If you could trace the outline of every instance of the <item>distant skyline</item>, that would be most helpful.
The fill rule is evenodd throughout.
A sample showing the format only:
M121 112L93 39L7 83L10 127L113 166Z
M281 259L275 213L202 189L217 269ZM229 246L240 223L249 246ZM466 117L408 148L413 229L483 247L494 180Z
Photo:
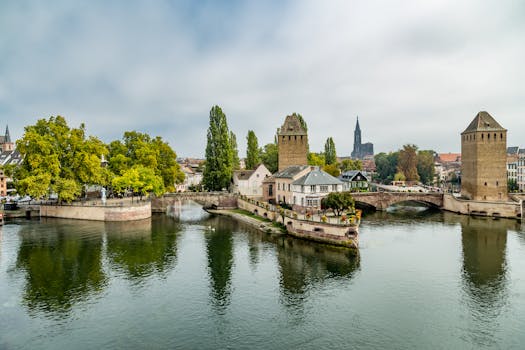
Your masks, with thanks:
M241 157L245 156L247 131L254 130L261 146L270 142L288 114L301 113L308 124L310 151L322 151L327 137L333 137L338 155L347 157L353 150L353 133L357 115L362 129L362 142L373 142L375 153L394 151L409 142L441 153L460 152L460 134L480 110L487 110L508 131L508 146L525 146L525 2L504 0L467 1L329 1L177 1L81 2L2 1L0 7L0 134L8 123L12 139L21 138L24 126L53 115L63 115L72 127L85 122L88 133L108 142L122 137L123 131L134 130L164 137L180 156L204 157L210 108L217 103L225 112L231 130L236 134Z

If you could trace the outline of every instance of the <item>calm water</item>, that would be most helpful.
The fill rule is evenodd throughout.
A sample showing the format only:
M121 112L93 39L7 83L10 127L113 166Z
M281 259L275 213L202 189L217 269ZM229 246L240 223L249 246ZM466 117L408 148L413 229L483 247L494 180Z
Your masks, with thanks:
M271 349L426 348L449 349L507 348L523 349L525 342L525 232L516 221L479 219L438 212L405 214L379 213L366 216L361 228L361 248L357 256L346 251L279 236L269 236L226 218L208 216L197 206L189 205L182 208L179 218L156 216L150 220L117 224L61 220L19 221L0 228L0 349L154 349L169 348L192 349Z

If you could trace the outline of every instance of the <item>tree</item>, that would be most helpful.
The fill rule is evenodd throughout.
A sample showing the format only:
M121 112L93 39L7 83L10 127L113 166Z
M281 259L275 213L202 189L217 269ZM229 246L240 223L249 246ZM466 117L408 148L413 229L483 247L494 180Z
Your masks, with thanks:
M302 116L303 115L294 112L292 115L297 117L302 127L307 134L308 131L308 127L306 122ZM307 142L306 147L308 153L309 151L309 145Z
M239 170L240 168L240 161L238 151L238 147L236 139L236 135L231 131L230 132L230 144L232 151L232 158L233 170Z
M339 165L339 169L343 172L351 170L362 170L363 166L362 162L361 160L343 159Z
M434 176L435 172L434 165L434 156L435 152L430 150L422 150L417 153L417 171L422 183L427 184L432 184L434 181Z
M397 167L397 172L403 173L407 181L418 181L419 177L417 169L417 146L415 145L408 144L403 146L403 149L399 150L399 155Z
M402 182L406 181L406 177L403 172L399 172L394 175L394 179L392 180L397 181L404 181Z
M355 203L353 198L350 192L332 192L322 199L321 203L322 209L332 209L336 216L340 216L344 211L348 209L353 211L355 207Z
M124 193L131 190L132 194L137 193L141 196L145 195L148 193L153 193L160 196L164 191L164 187L162 177L156 174L152 168L148 168L142 165L135 165L135 166L127 170L121 175L115 177L112 181L113 187L117 193Z
M324 148L325 162L327 165L331 165L336 163L337 161L337 157L336 153L335 144L331 136L326 140Z
M308 155L308 165L319 166L323 167L326 163L325 162L325 157L323 153L315 153L309 152Z
M339 176L341 172L338 166L338 164L328 164L323 167L323 171L324 171L331 175L335 177L337 177Z
M261 161L259 152L260 152L258 144L258 140L255 134L252 130L249 130L247 137L247 150L246 165L246 169L254 169Z
M394 178L397 171L397 167L399 152L392 152L388 154L384 153L380 153L375 156L375 160L377 176L378 180L382 182L391 182Z
M278 171L278 148L277 144L273 143L269 143L264 146L263 150L261 150L261 160L264 165L265 165L272 174Z
M176 160L176 152L160 137L151 138L148 134L135 131L126 131L123 136L123 141L117 140L113 141L109 144L108 167L115 175L121 175L131 168L140 165L154 170L155 174L161 177L165 188L169 191L174 191L174 184L184 181L185 176Z
M51 191L55 191L60 201L64 200L70 201L80 195L80 189L85 185L104 185L107 178L101 163L101 157L109 152L105 145L95 137L86 137L84 123L77 128L70 128L64 117L58 116L47 119L39 119L35 125L26 126L24 135L17 143L17 147L24 159L20 167L12 170L15 186L19 193L30 195L37 198L45 195Z
M508 192L517 192L519 189L519 187L515 179L509 179L507 184L508 186Z
M229 138L229 132L226 117L219 106L214 106L210 111L209 127L207 133L206 160L206 166L203 175L203 185L208 190L221 190L229 187L233 171L233 166L231 144Z

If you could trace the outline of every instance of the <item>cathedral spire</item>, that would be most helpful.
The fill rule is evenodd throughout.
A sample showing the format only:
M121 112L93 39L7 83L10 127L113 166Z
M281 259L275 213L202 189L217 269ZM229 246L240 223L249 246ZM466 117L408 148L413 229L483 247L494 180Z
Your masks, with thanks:
M9 131L8 125L6 125L6 130L5 135L4 142L9 143L11 142Z
M359 118L357 115L356 127L355 128L356 132L358 129L360 132Z

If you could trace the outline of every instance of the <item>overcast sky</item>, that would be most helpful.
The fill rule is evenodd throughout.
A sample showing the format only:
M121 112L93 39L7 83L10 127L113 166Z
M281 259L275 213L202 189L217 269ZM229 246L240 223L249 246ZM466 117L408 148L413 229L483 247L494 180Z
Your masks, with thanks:
M0 130L8 123L13 138L21 137L25 126L52 115L63 115L73 127L85 122L89 133L107 142L121 137L127 129L163 136L180 156L204 156L210 108L217 103L226 114L230 128L236 133L241 157L245 156L247 131L254 130L261 145L272 142L275 131L292 112L302 113L309 127L310 150L321 151L327 137L334 137L338 155L350 155L353 145L353 133L357 114L361 125L363 142L374 142L376 152L396 150L408 142L440 152L460 152L460 134L480 110L486 110L509 131L509 145L525 146L525 0L378 1L374 0L312 1L82 1L13 1L0 1Z

